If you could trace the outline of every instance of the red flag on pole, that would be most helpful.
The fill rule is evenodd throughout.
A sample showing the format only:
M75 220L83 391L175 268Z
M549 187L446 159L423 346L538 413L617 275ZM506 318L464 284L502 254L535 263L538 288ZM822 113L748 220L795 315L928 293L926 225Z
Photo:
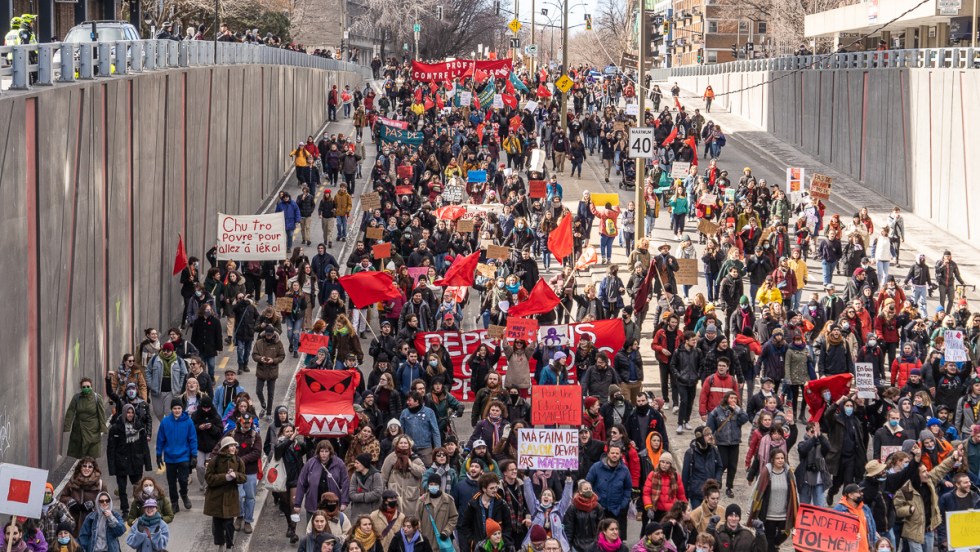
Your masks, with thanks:
M475 252L465 257L457 257L447 271L444 277L433 282L434 286L472 286L474 282L476 273L476 269L481 253L480 249Z
M682 109L681 108L681 105L679 101L679 97L675 97L674 100L675 100L675 104L678 110Z
M672 144L678 133L678 128L676 124L670 133L667 137L662 144L663 147L666 147Z
M375 271L366 271L341 277L339 281L341 285L350 297L356 308L363 308L373 303L386 300L395 299L401 297L402 293L388 273Z
M544 313L554 309L560 302L559 298L543 278L539 280L530 293L527 300L511 307L508 312L508 317L520 317Z
M829 390L831 395L831 403L837 400L842 396L849 392L851 382L853 375L849 373L844 373L825 377L809 381L804 386L804 399L807 404L810 417L808 421L818 421L829 403L823 399L822 394L824 390Z
M638 313L643 311L647 307L654 274L655 274L655 261L652 261L647 268L647 272L634 298L633 307L633 311Z
M505 80L505 91L509 94L513 95L516 94L515 88L510 78L506 79Z
M698 157L697 152L698 148L694 136L689 136L685 141L692 150L692 155L691 166L698 167Z
M442 110L444 107L444 101L442 96L437 94L436 99L436 105L438 109Z
M435 105L431 99L427 98L426 98L423 105L424 105L424 109L427 111L435 107Z
M476 131L478 139L478 145L482 145L483 143L483 138L485 130L484 128L484 124L480 123L477 127Z
M518 105L518 101L516 97L513 93L505 93L501 95L503 103L513 109L516 109ZM507 80L508 84L511 83Z
M430 93L435 94L438 90L438 85L433 81L434 82L430 82L429 87Z
M552 94L550 92L547 87L542 84L540 85L539 85L536 92L538 97L551 97Z
M179 274L182 270L188 266L188 259L182 237L179 233L178 236L178 244L173 267L173 275Z
M550 233L548 240L548 249L554 255L557 260L561 261L571 254L573 250L573 240L571 224L571 213L566 213L559 222L555 230Z
M423 95L421 87L415 89L414 95L414 99L416 103L421 103Z

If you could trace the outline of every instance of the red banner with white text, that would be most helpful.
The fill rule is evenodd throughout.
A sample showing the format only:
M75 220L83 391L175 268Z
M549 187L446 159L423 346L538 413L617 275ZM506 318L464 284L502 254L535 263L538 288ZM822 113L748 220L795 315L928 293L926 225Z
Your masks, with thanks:
M481 70L496 78L507 78L512 70L512 60L508 58L501 60L472 60L460 59L439 63L424 63L412 60L412 79L421 82L437 82L450 81L468 74L472 74L475 70Z
M481 344L486 344L492 353L494 346L485 329L464 332L419 332L415 338L415 348L423 355L431 343L440 340L452 358L455 383L451 393L460 401L471 401L475 398L470 383L471 373L466 361L475 353ZM564 335L565 342L576 348L583 337L590 339L600 351L605 352L611 358L621 350L625 342L625 330L621 319L617 318L586 323L554 326L541 326L538 331L539 341L557 345ZM569 378L573 384L578 381L577 367L569 366ZM506 375L506 360L502 354L497 371ZM531 372L535 372L536 364L532 359Z

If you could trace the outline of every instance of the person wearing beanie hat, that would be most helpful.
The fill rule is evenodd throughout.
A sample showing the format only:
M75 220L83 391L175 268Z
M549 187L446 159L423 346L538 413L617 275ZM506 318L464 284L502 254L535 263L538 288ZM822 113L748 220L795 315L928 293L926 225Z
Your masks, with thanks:
M893 360L890 366L890 379L891 385L900 389L905 386L911 376L921 377L921 372L922 362L916 353L912 342L906 342L902 347L899 356Z
M351 471L349 486L349 501L348 508L345 513L352 520L356 519L361 515L370 515L382 506L382 495L384 490L384 481L380 472L374 466L372 453L364 452L354 456L354 462L348 462L348 470ZM287 493L282 500L286 504L286 508L290 510L292 506ZM295 531L295 526L291 526L292 533L287 534L291 539ZM288 516L293 511L283 512ZM297 468L297 477L299 472Z
M437 552L437 542L441 545L451 544L450 537L456 529L459 517L453 496L450 492L455 493L455 472L450 466L446 471L445 475L439 475L437 465L441 460L440 455L448 455L445 450L440 448L434 452L435 464L427 470L426 474L423 478L423 486L418 508L421 520L418 529L424 539L432 544L433 552Z
M221 439L218 446L218 451L207 464L205 471L205 478L208 483L205 493L203 514L212 517L212 536L216 545L231 548L234 543L235 530L234 521L240 514L239 485L245 484L247 480L245 464L237 454L237 441L229 434Z
M108 433L106 459L108 464L109 474L116 477L121 512L129 512L129 502L127 494L127 481L133 485L138 483L144 471L152 471L151 456L149 445L149 433L152 422L147 411L145 419L140 419L136 412L136 408L130 403L123 403L120 413L113 418Z
M174 352L174 347L171 341L163 344L160 351L150 359L146 371L147 385L151 399L151 404L155 417L162 421L169 413L172 398L176 396L182 391L188 372L186 361ZM217 338L220 348L221 339L220 334L220 323L212 318L211 321L218 330L219 334ZM208 364L210 377L213 377L213 362ZM198 344L191 342L199 349ZM198 337L195 332L194 339ZM210 304L206 308L210 309Z
M543 546L544 541L547 540L548 536L547 532L541 525L533 524L528 534L529 542L537 549Z
M583 424L591 430L592 434L592 438L601 441L606 441L606 428L604 419L600 411L600 402L598 398L593 396L585 397L584 403Z
M677 500L687 501L684 483L677 469L677 464L670 452L664 451L660 456L658 463L647 477L643 487L642 495L644 508L653 519L661 519L673 506ZM717 464L720 465L720 457Z
M197 464L198 452L197 431L190 416L183 412L183 406L180 400L175 398L171 400L171 415L163 418L157 431L156 451L158 469L163 468L165 462L170 499L175 512L179 512L178 493L183 502L185 508L190 509L191 505L187 489L190 466Z
M51 531L52 538L44 537L48 546L47 550L54 552L76 552L83 549L73 535L74 524L66 520L55 525Z
M482 552L499 552L505 550L506 544L504 541L501 524L489 517L485 523L485 527L486 539L477 544L476 549Z

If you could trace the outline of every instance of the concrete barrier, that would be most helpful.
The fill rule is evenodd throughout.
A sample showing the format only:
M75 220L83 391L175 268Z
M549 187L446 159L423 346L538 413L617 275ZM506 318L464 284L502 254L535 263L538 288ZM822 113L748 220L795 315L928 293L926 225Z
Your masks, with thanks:
M327 118L326 96L332 85L362 86L362 74L270 65L244 65L184 68L40 89L0 98L0 177L5 201L0 204L0 241L6 258L0 269L6 299L0 311L7 328L0 332L0 346L6 362L0 393L0 461L47 467L56 465L64 451L63 414L83 375L91 377L100 391L105 371L116 368L123 353L133 351L148 325L164 330L179 320L182 307L178 279L169 275L180 233L191 255L202 257L216 239L216 212L253 213L274 192L282 175L292 166L288 153L309 134L315 134Z

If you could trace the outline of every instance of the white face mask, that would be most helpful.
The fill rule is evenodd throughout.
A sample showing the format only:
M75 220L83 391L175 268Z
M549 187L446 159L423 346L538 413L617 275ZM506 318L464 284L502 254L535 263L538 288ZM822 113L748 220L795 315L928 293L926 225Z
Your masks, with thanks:
M143 490L145 494L152 494L154 490L154 486L150 485L148 485L143 487Z

